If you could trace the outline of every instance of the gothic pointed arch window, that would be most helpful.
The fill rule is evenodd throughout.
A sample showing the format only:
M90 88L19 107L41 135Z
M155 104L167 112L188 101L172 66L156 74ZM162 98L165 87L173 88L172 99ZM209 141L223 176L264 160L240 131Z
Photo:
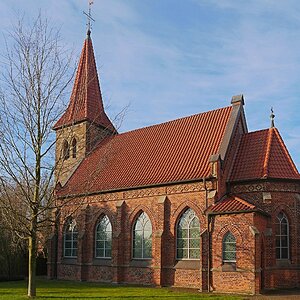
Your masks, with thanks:
M64 257L68 257L72 258L73 257L77 257L78 239L78 233L76 221L73 219L69 219L65 225L64 234Z
M177 223L176 230L177 236L176 251L176 255L177 259L200 259L200 224L199 220L194 211L189 207L181 216Z
M289 259L289 224L287 216L282 212L280 212L277 216L275 222L276 243L276 259Z
M152 256L152 227L151 222L148 216L145 212L142 212L136 220L133 227L133 258L138 259L150 259Z
M222 258L223 264L226 263L235 263L236 261L236 239L234 235L230 232L228 232L224 235L222 243Z
M101 216L96 226L95 239L95 257L98 258L111 258L112 246L112 226L110 221L107 215L102 215L104 216Z
M74 137L72 141L72 157L75 158L76 158L77 152L77 141L75 137Z
M64 140L63 145L63 150L62 148L63 152L63 159L66 160L69 158L70 154L69 144L67 140Z

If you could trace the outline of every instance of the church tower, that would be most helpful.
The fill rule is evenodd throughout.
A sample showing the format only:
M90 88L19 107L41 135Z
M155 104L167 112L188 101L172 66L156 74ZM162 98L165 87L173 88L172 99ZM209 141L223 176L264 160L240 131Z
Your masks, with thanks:
M54 126L53 128L56 132L56 182L63 186L86 155L94 148L96 144L104 138L113 135L117 133L115 128L109 119L104 110L102 98L96 65L91 37L91 31L88 30L81 54L79 63L73 88L68 107L64 113Z

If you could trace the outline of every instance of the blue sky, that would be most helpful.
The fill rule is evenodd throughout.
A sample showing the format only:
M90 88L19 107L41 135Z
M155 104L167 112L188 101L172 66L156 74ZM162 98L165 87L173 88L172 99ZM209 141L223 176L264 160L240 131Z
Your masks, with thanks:
M96 21L93 25L92 36L104 100L108 108L108 114L112 117L126 105L131 104L119 131L125 131L229 105L232 95L244 94L246 104L245 108L249 131L269 128L270 106L274 107L276 117L275 122L289 149L296 164L300 167L300 76L300 2L296 0L133 0L94 0L93 15ZM65 43L79 55L86 33L86 20L82 12L87 9L88 0L0 0L0 24L3 32L11 27L17 11L30 18L36 16L40 8L56 25L61 26L61 34ZM0 50L4 46L1 41Z

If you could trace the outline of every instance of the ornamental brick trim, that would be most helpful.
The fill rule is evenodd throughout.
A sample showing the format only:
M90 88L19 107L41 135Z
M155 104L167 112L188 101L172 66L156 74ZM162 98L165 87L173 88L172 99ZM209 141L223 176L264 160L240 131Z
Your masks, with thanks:
M138 198L155 196L164 195L166 192L165 187L160 187L158 188L154 188L140 189L125 191L123 194L123 198L125 199L134 198Z
M261 182L263 183L247 184L236 184L231 187L232 192L235 193L241 193L260 192L271 192L269 191L276 192L291 192L300 193L300 184L296 183L286 182Z
M263 182L262 184L249 184L235 185L231 187L232 192L237 194L241 193L254 192L262 192L267 190L266 186Z
M198 183L186 184L181 184L170 186L167 187L167 194L173 194L191 192L204 191L204 184L201 182L196 182Z

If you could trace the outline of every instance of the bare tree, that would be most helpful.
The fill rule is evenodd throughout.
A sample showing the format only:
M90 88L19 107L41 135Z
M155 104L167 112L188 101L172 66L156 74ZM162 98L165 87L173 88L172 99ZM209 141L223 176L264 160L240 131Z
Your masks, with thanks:
M53 177L55 166L54 151L55 137L51 129L61 112L64 96L73 77L72 58L66 49L62 47L59 33L40 13L31 25L26 25L24 19L20 19L17 24L7 36L6 45L6 52L2 58L0 106L0 187L1 191L0 204L0 212L13 231L20 237L28 240L29 273L28 288L28 297L36 297L36 280L35 276L38 234L44 227L49 226L51 211L55 206L53 191L55 184Z

